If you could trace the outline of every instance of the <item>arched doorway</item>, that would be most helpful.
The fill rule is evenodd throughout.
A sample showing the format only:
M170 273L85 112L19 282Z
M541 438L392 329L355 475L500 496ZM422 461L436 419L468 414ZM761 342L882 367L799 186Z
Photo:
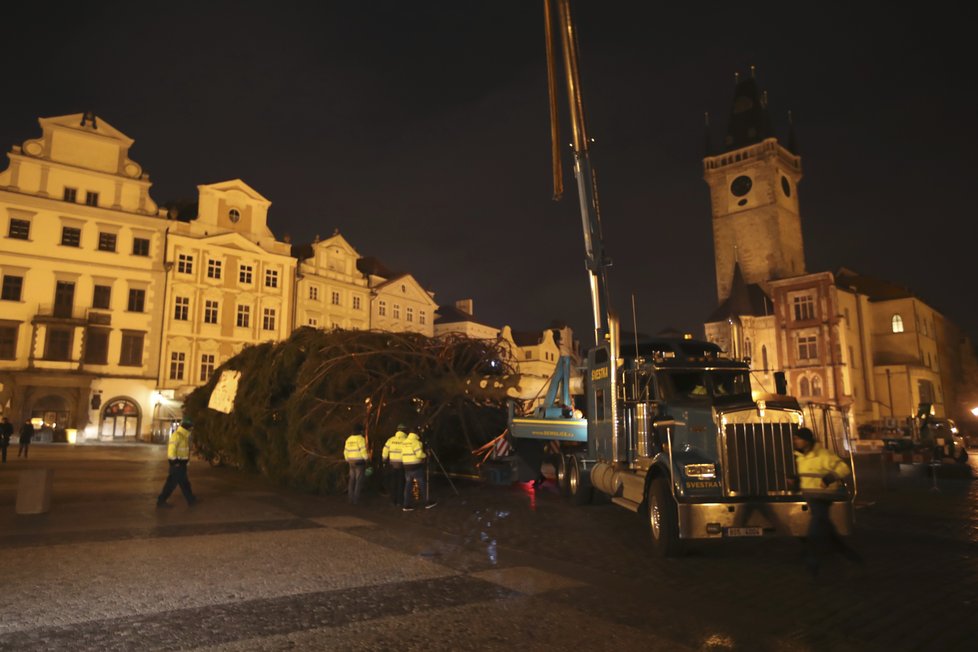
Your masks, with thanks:
M35 427L36 433L36 441L66 441L66 428L72 427L71 422L72 415L68 402L64 397L53 394L49 394L35 401L31 408L31 419L41 419L41 425Z
M135 438L139 435L140 417L139 406L132 400L124 398L115 398L106 403L102 411L100 434L100 439L105 440L128 438Z

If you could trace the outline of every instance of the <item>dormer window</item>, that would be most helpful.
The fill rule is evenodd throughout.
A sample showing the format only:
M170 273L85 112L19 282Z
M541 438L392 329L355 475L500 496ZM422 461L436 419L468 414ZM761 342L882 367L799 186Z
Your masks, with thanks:
M234 224L238 223L240 219L240 212L236 209L230 209L228 213L228 217L231 223Z

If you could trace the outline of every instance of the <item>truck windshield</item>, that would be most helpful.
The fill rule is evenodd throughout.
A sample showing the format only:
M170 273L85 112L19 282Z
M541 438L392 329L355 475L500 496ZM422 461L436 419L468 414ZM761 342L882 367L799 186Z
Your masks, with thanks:
M715 397L745 396L749 398L751 394L749 374L741 370L676 370L666 372L660 375L660 380L663 396L667 401L689 401L706 402Z

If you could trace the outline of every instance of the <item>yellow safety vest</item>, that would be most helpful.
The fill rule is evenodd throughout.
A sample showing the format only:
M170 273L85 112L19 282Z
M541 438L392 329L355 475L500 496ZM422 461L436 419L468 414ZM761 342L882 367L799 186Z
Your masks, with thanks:
M168 459L181 460L189 460L190 448L190 432L181 425L169 436L168 445Z
M410 432L401 447L402 462L404 466L409 466L422 464L426 457L423 446L417 434Z
M795 460L802 493L818 494L826 496L838 496L843 493L844 489L840 481L849 476L851 472L848 465L838 456L816 442L811 450L806 453L795 451ZM835 474L836 480L824 487L822 478L830 473Z
M345 443L344 456L347 462L365 462L368 458L366 447L366 441L363 435L357 434L353 434L348 437Z
M394 463L402 463L402 454L401 449L406 439L406 434L402 431L397 431L394 435L387 440L382 451L382 460Z

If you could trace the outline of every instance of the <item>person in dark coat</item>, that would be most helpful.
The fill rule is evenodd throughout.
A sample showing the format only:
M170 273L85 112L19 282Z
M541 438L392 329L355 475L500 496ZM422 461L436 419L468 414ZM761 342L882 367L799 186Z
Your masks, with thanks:
M7 451L13 432L13 426L9 421L7 417L3 417L0 423L0 458L4 464L6 463Z
M18 457L24 456L25 460L28 456L28 450L35 431L30 419L27 419L21 427L19 433L19 446Z

